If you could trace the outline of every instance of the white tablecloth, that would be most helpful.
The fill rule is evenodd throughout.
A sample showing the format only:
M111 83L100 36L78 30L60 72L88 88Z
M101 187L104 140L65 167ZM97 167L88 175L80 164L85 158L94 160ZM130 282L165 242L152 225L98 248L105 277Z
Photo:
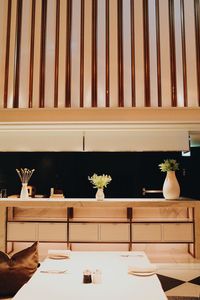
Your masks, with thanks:
M133 265L144 264L149 262L146 256L143 252L75 252L71 251L70 258L57 260L47 258L41 265L28 283L23 286L13 299L18 300L64 300L68 299L73 300L132 300L165 300L167 299L159 281L157 275L145 276L141 276L128 274L128 268ZM89 268L92 272L99 268L102 272L102 283L96 284L92 283L88 284L83 284L83 271Z

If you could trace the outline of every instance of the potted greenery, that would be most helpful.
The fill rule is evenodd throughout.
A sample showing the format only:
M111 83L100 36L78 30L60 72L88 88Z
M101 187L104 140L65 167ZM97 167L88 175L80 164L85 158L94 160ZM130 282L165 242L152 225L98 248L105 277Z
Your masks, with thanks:
M92 183L94 188L97 188L96 197L97 200L104 200L104 193L103 189L107 187L107 186L110 182L112 179L110 175L104 175L106 174L100 175L98 175L94 173L91 177L88 177L89 181Z
M180 195L180 187L178 181L176 177L175 171L179 170L179 163L174 159L167 159L163 161L165 162L159 164L159 167L162 172L167 172L165 180L163 186L163 194L166 200L167 199L178 199Z

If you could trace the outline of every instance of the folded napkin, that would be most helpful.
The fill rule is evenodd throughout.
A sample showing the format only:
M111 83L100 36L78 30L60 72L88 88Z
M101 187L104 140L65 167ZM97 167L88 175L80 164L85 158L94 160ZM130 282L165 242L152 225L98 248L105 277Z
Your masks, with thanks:
M63 259L70 258L70 250L48 250L48 258L55 259Z
M66 268L66 264L56 261L44 260L46 261L42 262L40 267L39 268L39 272L42 273L57 274L61 274L68 273L68 269Z
M156 266L150 263L145 264L141 264L137 263L139 264L132 265L128 267L128 273L131 274L139 274L137 275L141 274L144 275L153 274L155 273L157 268L156 267Z

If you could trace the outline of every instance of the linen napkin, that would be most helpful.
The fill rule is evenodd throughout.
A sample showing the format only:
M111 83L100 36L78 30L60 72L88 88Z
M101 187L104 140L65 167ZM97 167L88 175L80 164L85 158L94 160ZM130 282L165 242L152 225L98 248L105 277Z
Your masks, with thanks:
M38 270L39 270L40 273L57 274L61 274L68 273L67 265L65 263L55 260L44 260L46 261L42 262Z

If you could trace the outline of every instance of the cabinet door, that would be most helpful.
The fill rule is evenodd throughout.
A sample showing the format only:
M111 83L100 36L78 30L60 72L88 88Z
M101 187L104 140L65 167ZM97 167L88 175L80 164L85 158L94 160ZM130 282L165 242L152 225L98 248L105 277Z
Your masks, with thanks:
M70 224L69 229L69 237L70 241L81 241L79 242L86 241L98 241L98 224L91 224L83 223L80 223L76 224Z
M41 241L66 241L67 239L67 225L63 223L40 223L39 226L38 235L38 239Z
M7 240L10 241L35 241L37 238L37 223L17 222L10 222L8 223L7 234Z
M159 224L144 223L140 224L132 224L132 239L133 241L144 242L156 242L156 241L160 242L162 238L162 236L161 225Z
M129 241L129 225L127 224L118 224L112 223L114 224L101 224L100 227L100 240L103 241L108 242L106 241L115 242L124 242Z
M177 223L173 224L163 224L163 241L164 241L170 242L168 241L176 242L174 241L181 242L192 242L193 240L193 228L192 224L186 224Z

